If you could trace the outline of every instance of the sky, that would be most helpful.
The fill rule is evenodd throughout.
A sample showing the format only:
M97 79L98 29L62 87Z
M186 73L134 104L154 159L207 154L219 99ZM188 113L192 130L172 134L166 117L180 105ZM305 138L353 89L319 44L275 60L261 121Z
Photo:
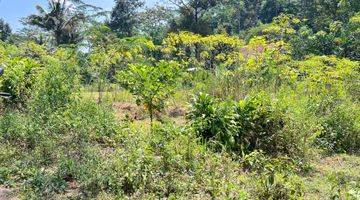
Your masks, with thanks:
M37 5L41 5L46 6L46 0L0 0L0 18L4 19L6 22L10 24L11 28L15 31L21 29L22 25L19 21L20 19L25 17L29 15L29 14L36 13L36 9L35 6ZM114 0L83 0L87 3L101 7L105 9L106 10L111 10L112 7L114 3ZM145 0L147 6L149 6L153 5L156 1L157 0Z

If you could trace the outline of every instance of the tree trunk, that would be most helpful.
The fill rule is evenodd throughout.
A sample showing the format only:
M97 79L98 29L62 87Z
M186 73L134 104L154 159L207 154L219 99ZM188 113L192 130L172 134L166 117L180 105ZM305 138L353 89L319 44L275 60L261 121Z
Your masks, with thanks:
M101 104L102 102L102 84L100 75L99 74L98 81L98 104Z

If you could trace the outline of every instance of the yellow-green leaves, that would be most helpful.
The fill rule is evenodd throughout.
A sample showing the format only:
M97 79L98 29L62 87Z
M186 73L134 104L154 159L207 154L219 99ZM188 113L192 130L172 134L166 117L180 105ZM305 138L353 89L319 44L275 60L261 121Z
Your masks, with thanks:
M137 104L144 106L149 113L152 122L154 117L155 112L161 111L165 105L165 100L170 97L174 91L177 83L177 81L180 76L180 71L179 64L175 62L160 61L156 65L134 64L130 64L128 69L126 71L122 71L119 75L118 80L123 87L128 90L134 95L135 95Z
M166 58L169 59L176 60L189 67L200 67L208 69L214 69L218 65L225 65L228 67L233 64L233 59L237 54L245 43L242 40L235 36L229 36L225 34L220 34L203 37L199 35L187 32L182 32L178 33L172 33L165 39L161 48L162 53L164 53Z

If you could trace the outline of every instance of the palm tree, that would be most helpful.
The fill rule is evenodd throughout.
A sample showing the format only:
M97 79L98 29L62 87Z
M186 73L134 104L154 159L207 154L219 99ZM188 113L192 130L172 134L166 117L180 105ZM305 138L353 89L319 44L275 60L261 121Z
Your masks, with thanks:
M71 1L65 0L48 0L48 10L47 10L40 6L36 6L39 14L34 14L29 16L25 19L25 23L32 25L37 26L43 29L52 33L55 39L56 45L69 44L75 44L81 40L80 34L79 33L80 29L80 25L84 22L86 18L85 14L82 10L77 8ZM74 1L74 3L83 3L80 1Z

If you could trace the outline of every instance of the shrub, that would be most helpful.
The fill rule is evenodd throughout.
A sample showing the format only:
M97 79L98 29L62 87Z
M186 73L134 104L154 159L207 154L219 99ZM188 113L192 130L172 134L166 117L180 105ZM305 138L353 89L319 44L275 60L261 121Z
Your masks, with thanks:
M34 60L26 58L26 59L19 58L15 58L8 62L5 67L6 73L1 77L0 82L0 91L8 93L11 95L11 99L5 102L9 105L25 106L25 102L31 97L39 72L40 68L40 63Z
M277 173L268 173L270 174L265 174L260 177L256 188L254 191L254 196L261 200L274 199L280 200L299 199L303 196L303 187L301 183L296 176L285 176L281 174Z
M72 100L77 98L73 95L79 90L78 84L79 80L78 74L78 70L73 56L71 50L59 49L54 56L47 56L43 57L43 61L46 67L44 69L40 74L35 85L35 89L31 91L33 92L32 97L30 105L32 110L38 114L42 114L50 112L63 107L72 102Z
M329 115L324 117L323 124L322 122L323 129L322 133L318 136L318 141L321 146L335 152L341 152L358 153L360 148L360 110L357 104L350 105L345 103L336 107Z
M286 116L284 111L278 108L271 102L270 97L261 93L255 96L249 97L236 103L232 102L218 102L213 97L201 93L196 96L191 104L191 108L187 118L190 119L191 126L199 137L206 141L214 142L226 146L227 149L235 152L247 154L255 150L261 150L268 154L280 154L299 155L303 152L297 149L304 146L299 144L304 141L295 134L287 132L289 127L287 124L292 124L291 119Z
M51 119L48 123L54 127L56 131L60 134L66 134L70 132L80 140L83 141L96 141L100 143L107 143L109 138L113 138L116 134L118 128L120 127L118 123L114 112L110 106L104 105L98 105L94 102L84 99L80 99L66 106L65 110L62 110L55 115Z
M327 176L328 182L329 180L331 186L330 199L348 199L352 200L359 199L360 195L360 185L359 178L357 177L350 176L343 172L344 171L340 171L338 172L334 172L328 175Z
M211 96L203 93L199 93L199 95L195 96L191 105L190 111L187 117L192 121L191 123L197 135L207 141L210 140L218 141L222 144L228 147L233 148L235 144L236 131L237 125L235 121L235 116L234 109L232 103L219 103Z
M35 123L31 116L24 113L7 111L0 118L0 140L8 142L14 145L18 145L20 147L30 148L34 147L36 143L39 138L39 134L41 133L41 129L39 125Z
M236 120L238 127L238 132L237 143L240 143L243 151L250 152L256 149L261 149L269 153L278 151L283 148L284 143L281 136L281 131L283 128L285 123L283 114L275 109L273 105L271 105L269 97L265 96L258 96L254 98L251 97L239 102L236 107L235 111L237 115Z
M46 120L35 115L30 112L14 113L10 112L3 115L0 119L0 142L1 150L6 149L10 150L0 155L0 160L5 162L0 164L0 178L2 183L10 183L14 182L24 184L22 191L26 196L42 197L46 199L55 194L59 194L63 193L65 189L70 187L71 182L81 180L84 172L97 167L90 163L95 162L100 153L95 146L102 146L109 149L117 141L116 134L119 129L115 116L109 108L91 101L79 100L71 104L60 110L55 110L47 116Z

